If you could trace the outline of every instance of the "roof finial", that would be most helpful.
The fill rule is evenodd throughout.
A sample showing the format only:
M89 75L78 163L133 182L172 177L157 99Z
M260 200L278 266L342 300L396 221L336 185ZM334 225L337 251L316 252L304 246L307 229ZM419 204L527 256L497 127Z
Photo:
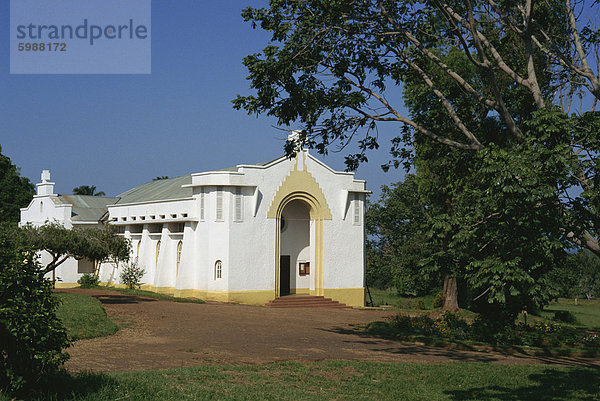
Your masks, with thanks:
M46 183L50 181L50 171L48 170L42 170L41 177L42 183Z

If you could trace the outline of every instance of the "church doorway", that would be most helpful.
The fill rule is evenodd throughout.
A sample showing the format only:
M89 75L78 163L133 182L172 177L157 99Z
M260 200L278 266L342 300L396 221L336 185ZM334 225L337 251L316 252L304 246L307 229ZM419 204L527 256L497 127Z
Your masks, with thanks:
M280 222L280 253L279 296L301 293L308 294L310 290L312 276L310 271L311 259L311 229L310 208L303 200L298 199L288 202L282 212Z

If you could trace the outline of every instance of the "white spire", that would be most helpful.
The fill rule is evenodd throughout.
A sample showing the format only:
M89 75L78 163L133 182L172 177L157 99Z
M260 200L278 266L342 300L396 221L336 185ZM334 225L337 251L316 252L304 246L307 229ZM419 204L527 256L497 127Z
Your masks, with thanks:
M54 187L55 183L49 181L51 176L49 170L42 170L41 177L41 183L37 183L37 196L46 196L54 194Z

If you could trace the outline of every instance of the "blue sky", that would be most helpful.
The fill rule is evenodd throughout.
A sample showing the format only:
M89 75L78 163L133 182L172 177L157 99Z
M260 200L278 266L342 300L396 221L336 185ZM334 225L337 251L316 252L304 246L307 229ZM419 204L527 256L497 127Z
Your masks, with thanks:
M71 193L73 187L92 184L109 195L115 195L158 176L167 175L171 177L241 164L267 161L283 155L283 134L274 127L275 121L265 116L255 117L233 109L231 101L238 94L250 93L242 58L265 47L270 37L265 32L253 29L240 17L241 9L249 5L260 6L265 2L251 0L220 2L189 0L152 0L152 74L146 75L9 75L9 40L0 41L0 57L3 61L0 76L0 142L3 154L9 156L26 177L37 183L42 169L50 169L57 193ZM381 185L400 180L402 174L400 170L383 173L379 166L388 160L389 140L384 139L382 148L372 155L370 163L359 168L357 178L366 179L369 190L377 190ZM0 37L9 38L9 1L2 1L0 7L0 14L4 20L0 27ZM337 153L321 158L335 169L344 170L343 154Z

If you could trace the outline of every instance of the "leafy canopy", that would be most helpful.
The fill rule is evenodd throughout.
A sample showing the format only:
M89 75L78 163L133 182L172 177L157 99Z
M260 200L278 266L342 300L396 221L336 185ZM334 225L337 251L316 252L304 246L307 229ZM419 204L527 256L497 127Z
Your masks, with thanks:
M34 186L27 178L20 176L20 169L16 167L8 157L0 154L0 222L18 222L20 218L20 208L26 207L32 199L34 192ZM2 149L0 146L0 153Z

